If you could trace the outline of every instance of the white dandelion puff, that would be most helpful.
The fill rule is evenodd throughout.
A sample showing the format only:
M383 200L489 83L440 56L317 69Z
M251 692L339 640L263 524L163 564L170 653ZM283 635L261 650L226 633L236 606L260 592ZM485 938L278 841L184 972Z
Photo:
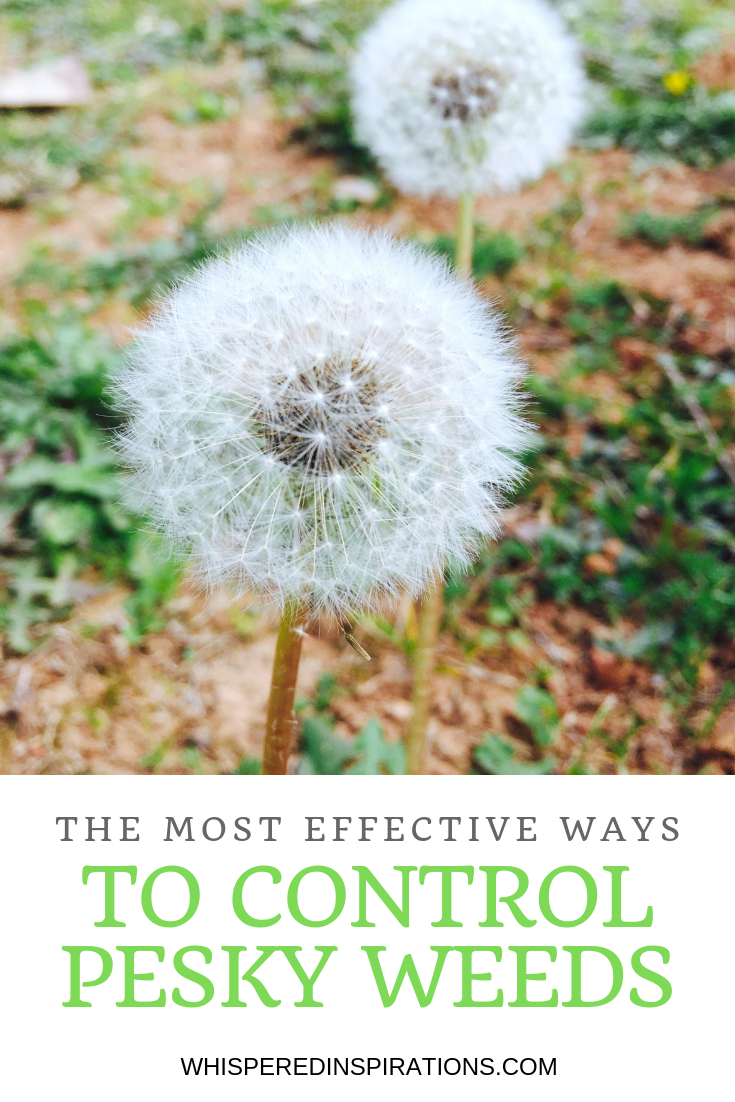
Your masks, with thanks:
M353 108L358 138L372 150L389 178L401 191L426 196L437 194L455 197L464 192L511 191L537 177L564 154L583 111L583 74L575 41L556 12L542 0L403 0L383 13L364 37L352 64Z
M484 537L494 532L500 498L520 473L514 454L526 443L516 393L520 369L502 325L476 291L435 258L385 235L341 226L300 227L264 234L230 255L211 261L179 286L137 338L116 384L117 399L129 416L119 444L134 486L152 518L177 548L192 554L197 574L209 586L224 583L238 594L252 589L281 608L294 601L311 612L342 617L404 591L420 593L444 561L468 562Z

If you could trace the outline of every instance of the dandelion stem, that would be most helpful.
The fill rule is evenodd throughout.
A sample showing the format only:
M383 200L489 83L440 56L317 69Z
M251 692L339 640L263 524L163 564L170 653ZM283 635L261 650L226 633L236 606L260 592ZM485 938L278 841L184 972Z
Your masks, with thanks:
M286 775L293 742L294 728L293 706L303 639L303 633L299 630L304 617L303 605L290 599L286 604L282 618L276 645L267 715L262 773L266 775Z
M459 198L455 267L461 277L468 279L472 277L472 267L474 236L475 196L472 191L465 191Z
M429 715L431 683L435 667L436 646L443 609L443 572L437 572L434 578L434 584L424 597L418 617L418 629L413 664L413 709L405 741L406 759L406 773L413 775L421 774L424 770L426 750L426 735Z
M421 774L424 770L426 751L426 737L429 714L431 685L436 663L436 647L443 610L443 570L436 573L433 586L425 594L418 616L418 630L413 662L412 714L405 740L407 774ZM466 191L459 198L455 265L456 271L464 279L471 279L474 238L475 197L473 191Z

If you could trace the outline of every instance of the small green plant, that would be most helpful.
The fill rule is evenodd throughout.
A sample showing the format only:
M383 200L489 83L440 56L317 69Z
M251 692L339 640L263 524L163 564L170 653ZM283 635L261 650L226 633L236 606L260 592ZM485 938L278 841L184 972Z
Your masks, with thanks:
M525 762L516 758L512 745L499 734L487 734L475 749L473 757L475 764L481 772L492 775L501 776L519 775L523 776L544 775L550 774L555 768L555 760L549 757L537 762Z
M517 698L515 711L517 716L530 730L537 745L544 747L552 746L557 740L560 730L560 720L555 700L549 692L532 685L526 685L520 691Z
M49 114L26 111L0 112L0 207L16 208L69 191L81 184L100 179L115 168L120 147L130 141L130 117L122 107L113 106L94 113L91 109Z
M472 262L473 273L476 279L480 280L492 275L502 278L509 273L523 257L524 253L523 247L517 239L504 232L492 232L483 227L477 227L474 240ZM435 252L452 260L456 252L456 240L453 236L439 235L431 242L430 249Z
M147 772L153 773L157 773L163 761L170 746L170 739L164 739L148 754L141 758L139 764L141 769Z
M173 592L178 580L178 568L155 554L154 540L143 532L144 522L121 508L122 486L109 434L115 423L105 397L108 375L119 357L106 341L70 313L55 318L40 312L31 335L14 337L0 347L0 461L4 475L0 488L0 625L14 651L28 651L34 644L33 626L64 614L79 598L95 591L95 586L114 579L134 582L136 589L128 604L130 641L138 641L157 621L157 609ZM91 567L95 573L95 582L80 582L79 576Z
M337 775L399 775L405 773L405 756L402 743L387 743L379 721L371 718L353 740L343 739L334 734L332 721L327 715L320 715L305 719L302 728L302 738L304 750L300 772L304 774Z
M233 771L231 775L236 776L245 776L260 775L262 766L261 760L250 756L245 756L240 761Z
M613 95L611 104L593 115L586 125L587 144L593 147L616 145L641 153L663 157L673 157L697 168L708 169L735 155L735 102L730 94L713 95L698 89L680 98L647 96L635 93Z
M300 774L337 775L399 775L405 773L405 755L402 743L387 743L379 721L371 718L353 740L344 739L335 734L333 720L328 711L338 690L337 682L333 675L326 673L319 678L313 699L300 700L296 707L297 715L302 716L301 737L303 752Z
M533 685L524 685L518 693L515 706L515 715L529 730L537 747L552 750L560 732L560 720L555 700L549 692ZM537 761L527 761L518 759L512 744L500 734L487 734L473 752L473 761L480 771L493 775L545 775L551 773L556 766L556 759L551 755Z
M161 546L160 537L140 532L132 547L125 565L126 574L135 585L134 593L124 602L129 621L124 633L129 643L136 646L149 634L163 629L165 622L161 614L162 607L175 596L181 578L181 565L170 558Z
M706 227L717 210L709 205L693 212L676 216L655 214L647 211L641 211L627 216L623 221L619 234L620 239L638 238L658 248L668 247L672 242L679 241L690 246L701 245Z
M40 334L12 339L0 347L0 457L4 470L0 498L5 595L0 620L14 650L28 650L32 644L27 630L32 625L64 610L73 602L75 577L90 563L104 572L121 567L135 538L135 522L118 508L120 490L114 457L105 440L103 424L110 419L103 398L107 367L115 356L99 337L86 331L75 319L69 317L54 325L49 340Z
M227 97L223 96L212 90L205 89L195 92L190 103L183 107L175 109L171 113L174 120L182 124L194 124L202 122L217 122L231 117L237 109L237 104Z

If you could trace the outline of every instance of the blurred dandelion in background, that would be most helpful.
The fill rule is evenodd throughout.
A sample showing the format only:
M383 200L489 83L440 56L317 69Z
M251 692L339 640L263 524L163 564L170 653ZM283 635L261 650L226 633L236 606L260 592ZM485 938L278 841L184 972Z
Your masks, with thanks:
M584 83L577 45L554 10L540 0L406 0L387 10L365 35L353 63L353 106L358 137L370 148L393 183L404 192L425 196L438 195L457 197L464 192L511 191L537 177L564 154L582 113Z

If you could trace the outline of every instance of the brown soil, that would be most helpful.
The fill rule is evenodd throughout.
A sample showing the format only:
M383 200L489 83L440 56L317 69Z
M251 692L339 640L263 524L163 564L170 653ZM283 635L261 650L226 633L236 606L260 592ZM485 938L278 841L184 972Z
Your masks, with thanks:
M30 773L230 772L242 758L260 756L275 633L269 620L238 608L233 611L222 594L206 602L186 586L168 609L168 627L132 649L125 640L127 591L118 588L80 604L70 620L58 626L34 655L9 659L0 672L0 772ZM581 758L598 772L676 773L704 768L735 772L735 707L726 708L714 723L711 708L735 654L721 656L721 668L705 663L689 730L684 730L660 691L662 684L643 663L620 659L603 648L612 630L582 610L543 603L531 607L522 620L524 637L514 647L468 659L448 632L441 639L433 694L428 772L463 773L470 767L472 750L486 732L501 732L510 738L521 761L540 757L528 732L515 716L516 694L541 665L551 671L547 682L559 706L563 732L557 752L564 770ZM400 738L410 714L410 667L404 655L369 623L357 630L372 662L361 660L333 627L316 625L305 643L299 682L299 694L310 695L321 673L335 674L339 688L333 707L339 735L355 735L370 717L378 717L390 741ZM531 538L538 522L519 509L507 511L508 528L521 538ZM616 548L606 547L589 568L613 573ZM482 626L468 613L459 628L469 640ZM411 621L411 608L398 609L397 623ZM687 737L692 731L703 734L698 743Z
M719 50L705 53L699 60L694 70L694 74L698 81L708 89L714 91L735 90L735 38L727 36L722 43Z
M7 661L0 676L0 705L5 723L5 772L126 773L153 769L168 772L189 771L192 748L199 752L194 761L206 772L231 771L243 756L259 756L275 635L263 619L246 620L248 635L239 634L224 598L205 603L186 589L169 608L171 618L165 631L149 637L142 647L130 648L124 639L126 591L116 590L81 605L70 621L56 627L47 642L31 656ZM562 760L571 764L602 708L606 736L621 740L634 720L639 725L627 755L631 770L679 772L689 764L685 743L645 666L620 660L596 646L610 631L584 612L544 604L533 607L525 624L528 639L519 646L469 663L449 635L442 638L430 731L430 773L467 772L473 747L487 731L502 731L511 737L521 759L533 760L535 750L514 714L516 693L541 663L554 669L549 680L563 718ZM368 628L360 636L373 657L370 664L357 657L333 629L321 628L306 641L299 682L300 694L310 693L320 672L333 672L343 690L334 703L338 734L355 735L371 716L379 718L389 739L399 738L409 716L410 670L404 656ZM602 746L586 750L586 760L606 772L613 764ZM712 749L720 756L727 745L720 740Z

